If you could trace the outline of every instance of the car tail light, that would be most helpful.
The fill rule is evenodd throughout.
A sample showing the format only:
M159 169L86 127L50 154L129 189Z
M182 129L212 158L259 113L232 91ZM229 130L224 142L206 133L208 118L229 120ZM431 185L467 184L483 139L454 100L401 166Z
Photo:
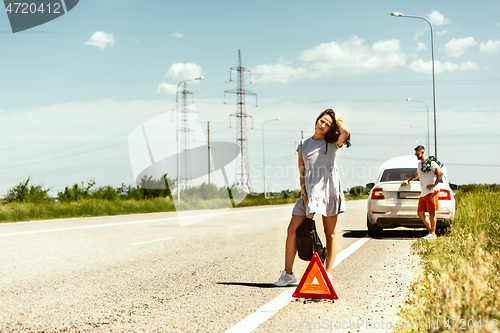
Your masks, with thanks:
M439 200L451 200L451 195L450 191L443 189L441 189L439 193Z
M371 199L385 199L384 195L383 194L382 188L376 188L372 190Z

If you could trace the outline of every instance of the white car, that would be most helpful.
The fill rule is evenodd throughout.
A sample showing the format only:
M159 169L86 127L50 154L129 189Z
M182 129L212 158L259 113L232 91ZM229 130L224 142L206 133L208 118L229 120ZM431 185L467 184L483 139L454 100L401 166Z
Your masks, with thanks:
M407 180L416 172L418 161L414 155L393 158L381 165L376 182L367 184L366 187L371 190L368 200L367 207L367 221L368 235L375 236L384 228L393 228L401 226L412 228L426 228L417 214L417 208L421 190L418 178L405 186L401 186L402 180ZM449 183L446 166L442 166L443 175L441 180L435 189L439 191L439 207L437 213L437 228L446 228L453 222L455 215L455 200L453 190L457 190L457 186Z

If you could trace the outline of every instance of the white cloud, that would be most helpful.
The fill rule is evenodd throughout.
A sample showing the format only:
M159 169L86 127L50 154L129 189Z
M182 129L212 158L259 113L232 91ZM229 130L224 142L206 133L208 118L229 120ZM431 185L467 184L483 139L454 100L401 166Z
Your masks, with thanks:
M449 32L449 31L445 29L441 31L439 31L438 30L437 35L440 36L445 34Z
M475 70L479 70L479 66L476 64L470 61L469 61L462 63L460 66L460 71Z
M157 89L156 93L163 94L176 94L177 92L177 85L169 83L160 83Z
M485 43L486 42L481 42L480 47L480 52L493 53L499 53L500 49L500 40L494 40L496 41L490 40Z
M114 44L114 35L110 33L106 33L102 31L96 31L91 37L85 44L85 45L96 46L100 48L101 49L103 49L109 46L112 47Z
M179 32L176 32L172 34L171 33L171 37L176 38L182 38L183 36L183 34Z
M455 71L459 66L459 65L448 62L440 63L442 62L439 61L435 62L435 73L450 72Z
M201 76L202 71L201 66L197 65L193 63L174 63L169 69L165 75L168 82L160 83L157 89L157 93L174 94L176 93L178 83L185 80L189 80L197 78ZM193 81L189 84L198 84L200 81Z
M413 41L416 41L429 29L425 28L427 29L421 30L416 32L413 38Z
M447 62L442 63L439 61L435 61L435 74L446 72L452 72L456 70L464 71L471 70L479 70L479 66L476 64L470 61L465 62L460 65ZM414 61L408 66L411 70L420 73L432 73L432 61L425 62L421 59Z
M400 41L396 40L384 40L376 42L370 47L364 43L363 39L354 36L349 40L345 41L341 44L334 42L323 44L317 47L304 51L300 57L301 60L309 64L309 69L323 71L332 74L354 74L378 71L389 71L399 66L403 66L406 60L406 56L400 50Z
M457 38L459 39L454 38L447 43L445 44L444 49L445 51L448 55L448 57L457 57L463 54L468 47L476 45L476 40L472 37L469 37L465 38Z
M421 59L414 61L408 66L411 70L412 70L419 73L432 73L432 61L429 61L425 62ZM439 61L435 61L435 73L450 72L457 70L460 66L459 65L448 62L442 63Z
M325 43L302 52L296 62L301 62L296 66L291 66L292 62L273 64L259 65L251 71L257 75L256 83L275 82L286 83L292 80L301 78L316 79L328 75L349 75L372 72L387 72L404 65L406 61L407 57L400 49L400 40L383 40L375 42L370 46L365 44L363 39L353 36L352 38L341 43L333 42L329 43Z
M449 24L450 20L449 19L445 19L443 14L439 13L438 11L434 10L430 14L429 13L427 17L430 22L435 25L442 25Z
M424 50L428 49L427 48L425 44L421 42L418 42L417 45L417 51Z
M170 68L166 74L165 77L175 82L189 79L193 79L201 76L201 66L197 65L193 63L174 63Z
M297 78L302 77L307 75L305 68L294 68L281 63L277 64L273 64L259 65L251 71L258 77L253 81L256 83L277 82L282 83L288 83L291 78Z

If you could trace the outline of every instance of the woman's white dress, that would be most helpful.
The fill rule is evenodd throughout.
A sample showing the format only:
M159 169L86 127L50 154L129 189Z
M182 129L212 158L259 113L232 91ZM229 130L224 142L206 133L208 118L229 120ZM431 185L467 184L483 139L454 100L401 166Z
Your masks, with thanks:
M315 212L324 216L333 216L345 212L345 200L340 179L340 175L335 162L336 153L339 148L336 143L329 144L323 139L316 141L311 138L302 140L298 145L297 150L303 157L305 168L305 183L308 199L305 212L302 197L298 200L293 209L292 215L296 215L312 217Z

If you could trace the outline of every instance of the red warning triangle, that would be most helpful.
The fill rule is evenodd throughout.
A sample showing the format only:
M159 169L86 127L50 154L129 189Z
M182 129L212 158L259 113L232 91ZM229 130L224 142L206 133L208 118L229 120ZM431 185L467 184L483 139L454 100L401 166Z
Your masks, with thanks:
M314 253L313 257L310 262L298 286L292 296L298 298L333 299L337 301L338 297L329 279L317 253ZM313 284L316 280L318 284Z

